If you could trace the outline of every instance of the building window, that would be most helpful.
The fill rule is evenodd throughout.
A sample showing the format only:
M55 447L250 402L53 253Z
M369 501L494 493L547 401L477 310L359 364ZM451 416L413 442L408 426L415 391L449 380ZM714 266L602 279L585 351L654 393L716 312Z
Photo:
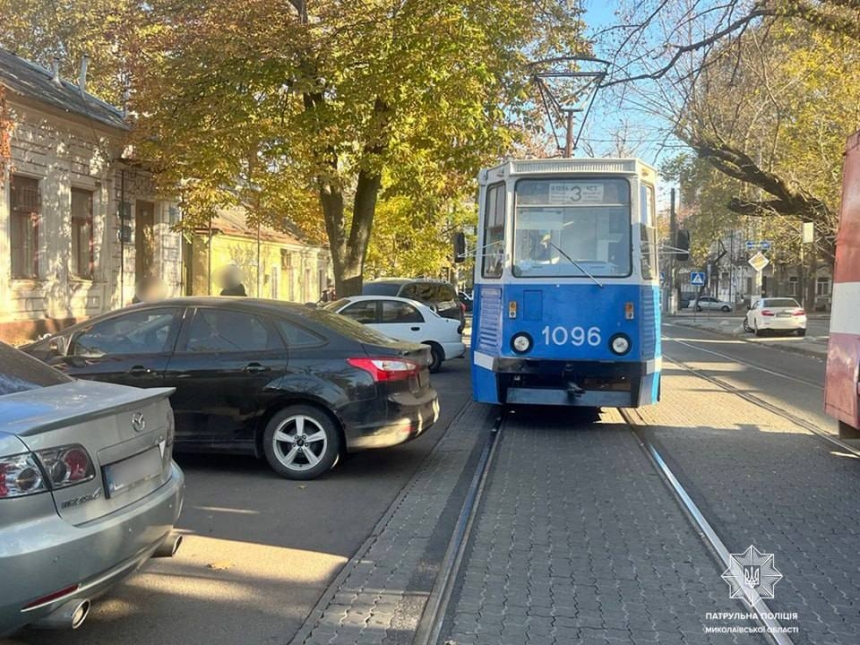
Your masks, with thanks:
M71 274L77 277L91 280L93 276L93 192L81 189L72 188L71 195L71 223L72 245Z
M826 296L830 295L831 291L831 282L829 277L818 277L816 280L816 296Z
M10 185L11 206L10 221L11 273L12 279L33 279L38 277L39 219L41 207L41 199L38 179L12 175Z
M789 296L797 296L799 289L799 278L796 276L790 276L788 284Z

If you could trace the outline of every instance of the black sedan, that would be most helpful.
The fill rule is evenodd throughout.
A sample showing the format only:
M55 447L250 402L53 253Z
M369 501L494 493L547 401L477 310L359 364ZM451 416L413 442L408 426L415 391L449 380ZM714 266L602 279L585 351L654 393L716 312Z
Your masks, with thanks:
M290 479L312 479L331 469L342 452L397 445L421 435L439 418L438 395L429 383L430 350L424 345L395 341L338 314L277 301L196 297L135 305L85 321L21 349L75 377L143 387L174 387L171 403L176 417L175 451L238 452L264 456L276 472Z

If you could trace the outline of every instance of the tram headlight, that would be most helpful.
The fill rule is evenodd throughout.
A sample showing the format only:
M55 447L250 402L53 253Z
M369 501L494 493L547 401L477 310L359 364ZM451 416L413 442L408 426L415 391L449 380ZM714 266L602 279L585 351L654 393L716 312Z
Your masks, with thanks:
M629 351L631 346L630 340L625 334L616 334L610 338L610 348L613 353L617 355L624 355Z
M511 340L511 347L515 353L522 354L527 353L533 347L533 341L530 335L523 332L521 332L514 335Z

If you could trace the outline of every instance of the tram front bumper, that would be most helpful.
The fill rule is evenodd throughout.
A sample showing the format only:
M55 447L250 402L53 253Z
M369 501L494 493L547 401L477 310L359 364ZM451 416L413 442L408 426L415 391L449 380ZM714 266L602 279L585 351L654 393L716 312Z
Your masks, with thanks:
M497 378L499 402L509 404L555 405L587 407L635 407L653 402L653 378L659 369L656 361L637 362L563 361L498 358L493 362Z

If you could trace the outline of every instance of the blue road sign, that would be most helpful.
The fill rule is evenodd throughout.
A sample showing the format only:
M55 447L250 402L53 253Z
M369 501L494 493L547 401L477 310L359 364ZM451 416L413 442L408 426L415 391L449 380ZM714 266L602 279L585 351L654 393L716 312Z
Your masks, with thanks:
M766 251L771 249L772 245L772 242L768 240L757 241L747 240L745 243L746 250L749 251L758 250L762 250Z
M705 272L690 272L690 282L692 286L705 286L706 282L706 276Z

